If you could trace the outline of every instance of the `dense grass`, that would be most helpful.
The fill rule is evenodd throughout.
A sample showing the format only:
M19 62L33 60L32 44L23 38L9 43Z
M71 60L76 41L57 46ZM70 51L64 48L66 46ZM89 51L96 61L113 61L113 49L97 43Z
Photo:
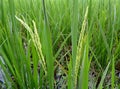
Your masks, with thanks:
M120 58L120 26L119 28L120 18L119 6L120 0L0 0L0 56L4 61L4 65L0 59L0 63L1 67L4 72L4 78L5 82L4 84L7 89L89 89L112 89L120 87L119 82L119 77L115 74L118 72L119 74L120 66L119 60Z

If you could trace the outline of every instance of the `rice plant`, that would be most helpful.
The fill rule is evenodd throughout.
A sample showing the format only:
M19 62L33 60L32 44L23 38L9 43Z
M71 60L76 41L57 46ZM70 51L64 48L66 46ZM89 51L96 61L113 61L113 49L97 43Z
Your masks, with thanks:
M120 87L120 41L120 31L119 22L120 24L119 0L0 0L0 89L119 89Z

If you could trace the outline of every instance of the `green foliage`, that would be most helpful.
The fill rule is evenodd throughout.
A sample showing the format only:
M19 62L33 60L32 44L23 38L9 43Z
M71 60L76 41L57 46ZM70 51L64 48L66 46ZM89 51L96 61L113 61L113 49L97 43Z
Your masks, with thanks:
M0 57L4 60L4 65L0 59L0 66L4 72L5 85L7 89L55 89L53 88L62 89L87 89L91 87L94 89L100 89L108 87L110 83L112 89L116 88L120 85L115 83L118 82L116 78L116 65L119 58L120 60L120 29L119 25L120 21L119 0L0 0ZM95 72L97 76L93 76L92 85L90 79L91 73ZM109 79L106 84L107 78L110 73L110 82L108 85ZM57 83L59 79L59 84Z

